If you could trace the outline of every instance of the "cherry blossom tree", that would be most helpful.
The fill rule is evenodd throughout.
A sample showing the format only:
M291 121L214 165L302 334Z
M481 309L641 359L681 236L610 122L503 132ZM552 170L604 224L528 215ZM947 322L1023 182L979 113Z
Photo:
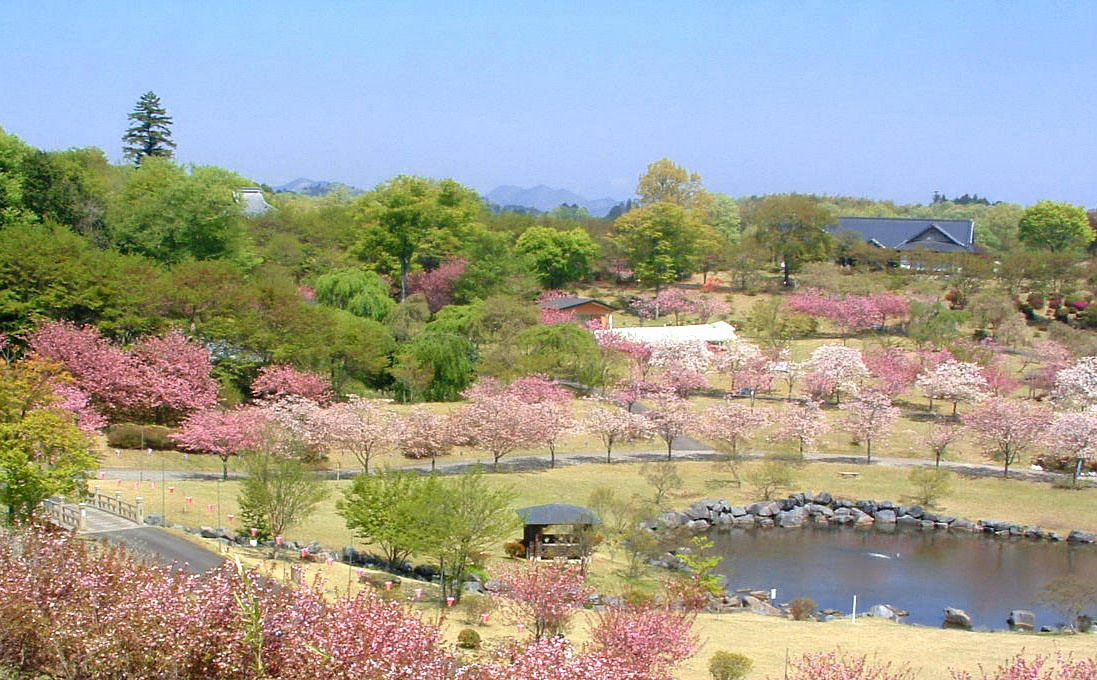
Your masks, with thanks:
M409 294L421 293L426 298L429 310L433 314L445 306L452 303L454 287L457 281L465 272L467 268L467 261L463 259L457 259L444 262L432 270L414 272L408 275L408 288Z
M527 425L532 429L530 436L532 440L548 448L550 455L550 468L554 468L557 447L562 439L576 431L577 425L573 410L568 402L554 401L544 401L529 404L532 417Z
M212 360L208 349L188 340L180 331L172 331L162 336L147 336L139 340L130 354L139 365L143 379L145 408L151 411L156 422L174 423L187 413L213 407L218 401L218 383L212 377Z
M186 417L180 426L180 431L169 436L184 450L205 454L217 455L221 459L223 467L223 479L227 479L227 466L229 458L239 455L248 450L253 450L263 442L263 430L269 425L269 414L263 409L251 406L245 406L231 410L210 409L193 413Z
M755 410L728 399L723 402L710 406L704 411L700 424L700 431L706 438L714 440L727 446L733 459L737 457L741 444L770 423L770 419L765 412Z
M252 394L258 398L276 399L291 396L308 399L325 406L332 400L333 394L331 382L326 377L307 371L302 371L288 365L280 364L265 366L259 369L258 375L251 385Z
M616 655L577 650L564 638L546 638L525 645L514 643L501 646L493 650L489 658L457 669L456 680L515 680L519 679L560 680L651 680L651 676L635 669L634 664Z
M570 400L573 396L570 390L555 380L543 375L533 374L516 379L506 386L505 391L513 395L523 402L528 404L550 402L558 403Z
M841 345L827 344L815 349L807 363L807 370L833 385L833 396L836 402L840 402L840 394L844 392L856 396L862 382L868 375L868 370L863 360L861 352L857 349Z
M612 331L595 331L596 341L601 349L618 353L628 359L629 365L629 374L633 379L640 380L646 379L648 372L651 367L651 360L653 353L653 347L648 344L629 340Z
M448 455L459 442L459 424L455 418L449 415L434 412L422 405L416 405L404 416L400 419L395 433L396 446L405 457L412 459L430 459L432 473L436 468L436 459L440 456Z
M53 386L53 392L57 400L51 407L70 413L75 419L76 425L87 434L92 435L99 434L108 424L107 419L95 409L88 394L72 382L57 379Z
M656 343L651 346L651 357L650 361L652 366L669 370L686 370L700 373L706 371L710 366L713 360L713 353L706 342L699 340L681 340Z
M1050 394L1055 386L1055 382L1058 372L1070 365L1072 360L1072 353L1066 346L1058 342L1050 340L1035 340L1033 344L1033 350L1039 362L1036 368L1026 374L1024 378L1029 387L1031 397L1043 394Z
M674 325L680 325L681 315L693 312L695 308L694 303L680 288L666 288L654 296L637 298L630 306L644 319L658 319L665 315L673 314L675 319Z
M714 317L725 315L731 313L731 308L729 304L723 300L713 295L699 295L692 299L693 307L692 311L697 315L699 323L706 324Z
M970 413L963 417L963 422L969 429L986 456L1003 463L1003 476L1008 476L1010 466L1020 461L1027 451L1040 442L1050 420L1051 413L1046 407L1036 404L994 397L982 402Z
M493 456L493 471L497 471L499 460L513 451L537 444L533 438L534 428L529 427L529 423L537 415L533 408L513 395L504 393L498 396L475 399L461 408L458 415L462 431L470 445L488 453Z
M750 407L754 407L757 394L767 392L772 389L777 375L774 370L774 364L766 356L761 356L745 365L735 373L735 379L740 388L748 391L750 398Z
M580 566L561 562L528 561L506 567L492 575L497 584L492 591L506 600L506 607L514 620L527 625L535 640L562 634L571 619L595 590L585 583L585 576Z
M717 370L728 377L730 384L729 389L733 391L739 386L737 381L740 374L750 366L762 359L763 355L762 350L757 345L741 339L737 339L726 344L714 355L712 363Z
M894 667L890 664L871 664L865 656L849 656L843 653L831 652L805 653L800 659L791 663L792 671L789 675L790 680L915 680L916 676L912 670L907 667Z
M703 373L682 368L678 370L666 370L660 377L662 386L681 399L687 399L689 395L699 390L709 387L709 381Z
M893 398L904 392L914 384L921 370L921 366L909 353L897 348L889 348L884 350L868 354L864 358L866 366L876 380L876 388Z
M667 460L672 458L672 448L674 440L685 434L688 427L698 421L698 415L691 410L688 402L676 396L660 396L651 401L649 407L640 414L650 423L650 431L663 440L667 448Z
M673 680L673 670L696 651L699 642L692 632L694 617L692 612L672 609L668 606L648 605L640 606L608 608L598 614L597 623L591 633L591 651L618 659L641 678L652 680Z
M1078 477L1085 463L1097 459L1097 411L1092 407L1080 412L1068 412L1055 414L1044 435L1043 444L1053 453L1075 459L1072 484L1077 487Z
M931 451L935 458L935 467L940 467L940 463L947 451L948 447L959 440L963 435L963 429L954 422L935 422L927 433L919 437L919 443Z
M929 407L932 412L934 400L942 400L951 401L953 405L952 415L956 417L958 402L978 402L986 397L989 387L979 365L950 359L939 364L919 377L916 383L929 400Z
M1071 656L1059 653L1053 660L1047 656L1039 656L1027 658L1019 654L989 673L983 670L981 674L982 680L1097 680L1097 659L1093 658L1076 659ZM953 680L973 680L972 673L965 671L952 671Z
M583 431L596 435L601 439L606 451L606 462L610 464L612 450L615 445L652 437L650 421L642 416L621 408L598 405L593 405L580 421L580 427Z
M1021 381L1013 377L1003 365L999 362L981 368L981 373L987 384L987 389L992 396L1003 397L1007 396L1014 391L1021 385Z
M789 407L779 412L776 421L778 429L774 436L774 439L796 441L801 457L805 450L813 444L831 428L825 419L822 410L817 402L808 400Z
M816 290L807 290L787 296L787 302L790 308L797 312L828 320L840 329L844 338L875 327L885 325L888 319L906 317L909 313L909 303L904 297L891 293L879 293L868 295L832 295Z
M874 443L885 442L900 414L899 409L893 406L891 398L885 393L874 391L864 391L855 400L841 406L849 413L843 422L844 428L854 436L857 441L864 442L866 446L866 460L871 464L872 448Z
M1055 377L1052 399L1060 408L1084 408L1090 406L1097 405L1097 356L1081 357L1072 364L1058 371Z
M317 431L309 435L325 449L352 453L363 469L364 473L368 474L371 459L381 453L396 447L398 431L396 414L384 407L391 401L379 399L363 399L353 396L345 402L333 404L316 412L309 425Z

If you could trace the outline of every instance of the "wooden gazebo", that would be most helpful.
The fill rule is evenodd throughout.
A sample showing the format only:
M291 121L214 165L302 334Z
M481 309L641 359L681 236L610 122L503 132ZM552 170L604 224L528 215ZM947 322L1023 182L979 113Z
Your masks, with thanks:
M553 503L544 505L528 507L517 510L524 523L523 545L529 558L563 559L581 559L587 557L592 547L592 526L602 523L595 513L588 508L567 504Z

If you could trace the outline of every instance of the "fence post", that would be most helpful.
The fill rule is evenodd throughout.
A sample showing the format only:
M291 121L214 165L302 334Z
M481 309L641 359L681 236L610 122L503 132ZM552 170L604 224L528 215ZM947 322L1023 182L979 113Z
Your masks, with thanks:
M136 497L136 520L139 525L144 523L144 497Z
M78 518L76 530L82 532L86 531L87 513L85 503L82 502L78 504Z

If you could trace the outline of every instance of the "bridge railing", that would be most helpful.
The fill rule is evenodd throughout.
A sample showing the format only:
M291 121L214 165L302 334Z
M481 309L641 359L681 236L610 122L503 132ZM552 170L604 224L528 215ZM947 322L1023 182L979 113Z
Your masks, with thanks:
M113 497L96 489L86 504L109 513L114 514L140 524L144 522L144 499L140 497L136 498L134 504L121 499L121 491L116 491Z
M67 504L57 499L47 499L44 504L44 508L50 520L63 528L82 532L86 527L86 515L83 509L83 504L76 506Z

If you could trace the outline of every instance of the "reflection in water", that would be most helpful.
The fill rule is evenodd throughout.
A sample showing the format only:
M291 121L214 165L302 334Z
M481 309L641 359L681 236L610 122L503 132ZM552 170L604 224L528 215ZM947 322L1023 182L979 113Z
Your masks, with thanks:
M890 604L910 612L907 622L934 626L941 625L943 608L950 606L966 610L977 627L1004 628L1010 609L1031 609L1037 614L1037 625L1051 625L1062 619L1037 601L1037 593L1048 580L1069 574L1097 580L1097 547L936 531L815 527L801 529L753 530L736 529L710 533L715 552L725 558L718 570L728 578L729 588L777 589L780 602L807 595L823 607L849 612L855 593L862 611L876 604Z

